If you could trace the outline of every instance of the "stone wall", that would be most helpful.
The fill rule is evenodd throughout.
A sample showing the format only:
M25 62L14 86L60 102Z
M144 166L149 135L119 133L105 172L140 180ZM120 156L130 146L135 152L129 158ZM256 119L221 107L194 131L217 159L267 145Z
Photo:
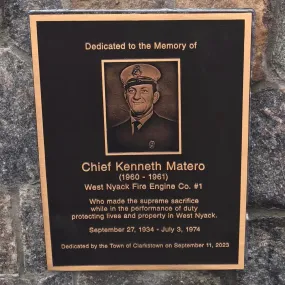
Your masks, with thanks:
M0 285L25 285L30 284L53 285L88 285L92 284L125 285L145 284L164 285L176 284L195 285L285 285L285 130L285 66L285 0L175 0L92 0L0 0L0 217ZM39 175L36 136L36 130L28 18L27 12L32 9L116 9L205 8L254 8L256 12L255 44L253 64L251 114L251 125L248 209L249 219L247 233L248 245L246 267L244 271L185 271L129 272L59 273L46 271L42 212L41 207Z

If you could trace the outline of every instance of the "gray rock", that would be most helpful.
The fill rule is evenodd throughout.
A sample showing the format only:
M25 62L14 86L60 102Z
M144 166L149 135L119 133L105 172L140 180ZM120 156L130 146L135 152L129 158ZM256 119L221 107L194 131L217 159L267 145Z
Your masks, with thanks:
M245 270L238 273L237 284L242 285L280 285L285 284L285 265L284 261L285 249L285 218L277 217L259 217L249 222L247 236L248 234L248 259L246 262Z
M4 5L4 25L6 29L9 36L19 48L26 51L30 51L30 38L29 21L28 12L31 10L59 9L63 8L62 7L60 0L5 0Z
M0 277L0 285L73 285L73 280L72 273L56 273L58 274L50 273L45 273L41 274L32 274L25 275L22 277Z
M0 49L0 106L1 104L0 113L0 179L2 184L13 185L38 179L38 161L36 135L34 101L33 86L31 68L28 64L16 55L11 49Z
M71 0L71 8L76 9L154 9L169 8L173 8L175 4L175 0L135 0L131 1L127 0L106 0L102 1L98 0L83 1L79 0Z
M24 260L24 271L27 273L38 273L46 271L46 260L45 251L44 234L42 212L41 200L40 195L40 187L36 185L32 186L22 186L20 189L20 213L21 225L22 237Z
M39 285L72 285L73 283L72 273L60 273L54 275L52 274L40 277L39 280L37 280L36 284Z
M0 277L0 285L29 285L34 284L29 280L21 278L12 278L6 277L8 278Z
M278 90L272 89L266 89L252 95L251 104L251 135L250 144L249 167L249 203L255 205L260 205L268 207L280 207L285 208L285 94Z
M173 285L181 284L194 285L218 285L222 284L217 272L205 272L183 271L134 271L128 272L121 271L117 272L104 272L84 273L80 273L78 280L78 284L83 285L106 285L104 284L113 285L123 284L126 285Z
M275 12L273 30L270 36L270 41L272 45L268 52L269 63L275 75L277 75L281 80L285 81L285 21L284 17L285 11L285 0L277 1L276 0L276 4L274 8Z
M180 282L181 284L194 285L215 285L224 284L221 279L223 279L219 277L220 272L200 271L184 271L180 272ZM167 284L172 284L176 285L178 283L173 281L166 283Z
M2 191L1 190L0 201L0 274L13 274L17 273L17 260L16 241L12 222L11 209L11 200L10 195ZM1 285L1 280L0 283Z

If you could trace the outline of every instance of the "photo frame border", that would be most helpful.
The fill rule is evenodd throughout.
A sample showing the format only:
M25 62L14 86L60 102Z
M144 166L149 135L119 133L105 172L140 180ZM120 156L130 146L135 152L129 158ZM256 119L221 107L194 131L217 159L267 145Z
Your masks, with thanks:
M181 122L181 62L180 58L153 58L149 59L107 59L109 60L101 59L102 85L103 104L104 126L104 136L105 156L129 156L138 155L142 156L149 155L182 155L182 137L181 127L182 129ZM154 152L156 151L138 152L108 152L108 134L107 121L106 90L105 67L105 63L129 63L150 62L177 62L177 76L178 104L178 134L179 146L178 151L160 151Z

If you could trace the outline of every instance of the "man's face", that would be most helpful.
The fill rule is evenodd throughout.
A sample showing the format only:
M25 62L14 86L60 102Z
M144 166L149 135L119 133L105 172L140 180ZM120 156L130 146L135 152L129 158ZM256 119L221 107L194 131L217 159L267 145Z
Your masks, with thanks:
M129 87L126 91L126 99L131 110L134 115L138 116L142 116L148 112L153 106L157 101L159 97L159 93L157 92L153 92L153 88L152 84L142 84L140 85L135 85L131 87Z

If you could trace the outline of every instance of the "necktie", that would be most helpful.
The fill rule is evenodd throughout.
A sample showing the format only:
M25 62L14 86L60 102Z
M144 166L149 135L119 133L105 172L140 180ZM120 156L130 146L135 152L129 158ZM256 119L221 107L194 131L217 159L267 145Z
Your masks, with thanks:
M141 123L138 121L134 121L133 123L134 129L134 133L136 133L140 130L138 128Z

